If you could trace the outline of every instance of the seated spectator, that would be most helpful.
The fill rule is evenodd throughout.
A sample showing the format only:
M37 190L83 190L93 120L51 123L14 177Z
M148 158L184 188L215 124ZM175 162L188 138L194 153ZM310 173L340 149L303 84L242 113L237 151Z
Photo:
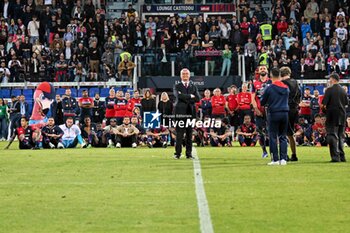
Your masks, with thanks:
M116 147L118 148L125 147L129 147L136 148L137 146L137 136L139 132L139 131L134 125L130 124L130 118L128 117L124 117L123 124L117 127L116 138Z
M131 124L135 126L139 131L139 133L137 139L137 145L144 145L147 140L146 130L144 128L142 124L142 118L135 115L131 117Z
M93 142L98 142L99 140L96 134L97 128L95 124L91 122L91 118L89 116L85 116L83 122L81 122L81 133L82 137L87 145L87 148L90 148L93 144Z
M81 135L81 131L79 127L77 125L73 124L73 119L72 117L68 117L65 124L59 126L63 132L64 133L62 137L62 143L64 146L64 148L75 148L79 142L81 148L85 148L87 145L84 141Z
M304 134L302 127L298 124L296 124L298 123L294 124L293 136L295 140L296 144L297 145L301 145L303 144L303 140Z
M327 145L326 134L326 129L324 124L321 119L321 115L317 114L316 116L315 114L315 122L312 127L312 134L313 144L318 147Z
M210 142L211 146L216 147L221 147L227 145L227 146L231 146L231 141L230 139L231 133L228 122L228 119L226 118L220 119L222 118L219 118L215 119L221 121L221 128L214 128L210 130Z
M257 139L257 133L255 123L254 125L251 121L251 116L249 115L245 115L243 124L237 129L236 133L238 136L238 140L241 146L246 147L247 145L252 147L256 145Z
M26 117L22 117L20 121L20 127L16 128L13 133L10 139L9 144L4 148L8 149L16 137L17 136L19 143L19 149L38 149L38 146L40 134L37 129L34 129L34 127L28 125L28 121Z
M168 129L163 126L160 126L160 128L151 128L147 130L147 144L149 148L157 147L161 147L166 148L167 146L169 132Z
M42 139L42 146L43 148L47 148L54 149L54 148L63 149L64 147L64 145L62 143L62 137L64 133L63 132L61 128L57 125L55 125L55 122L53 117L50 117L48 120L48 124L41 129Z
M345 135L345 142L346 146L350 146L350 116L347 116L346 122Z
M312 128L310 124L303 117L299 117L298 125L300 126L303 132L303 136L297 137L298 141L296 141L299 145L306 146L311 146L312 144Z
M111 118L109 121L109 125L107 125L104 129L104 133L106 137L108 144L107 148L113 148L117 142L117 120L115 118Z

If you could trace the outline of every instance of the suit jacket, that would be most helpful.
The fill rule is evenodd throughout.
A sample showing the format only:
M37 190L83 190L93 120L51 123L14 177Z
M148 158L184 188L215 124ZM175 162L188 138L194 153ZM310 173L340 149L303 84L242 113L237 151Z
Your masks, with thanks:
M326 125L327 127L338 126L340 125L345 126L346 122L346 106L349 104L348 101L347 95L345 91L339 84L336 84L331 87L327 88L324 97L322 101L322 105L326 108Z
M195 85L190 81L188 87L186 88L181 81L180 83L174 85L173 89L173 93L175 98L175 114L188 115L192 115L193 119L194 117L195 119L196 115L195 103L199 101L201 98L200 94L199 94L197 86ZM195 96L195 98L191 98L191 94Z

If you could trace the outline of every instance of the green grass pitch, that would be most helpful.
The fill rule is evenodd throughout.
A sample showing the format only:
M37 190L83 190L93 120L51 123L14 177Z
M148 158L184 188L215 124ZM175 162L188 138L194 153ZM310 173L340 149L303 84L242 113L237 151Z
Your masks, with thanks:
M161 149L140 148L136 149L91 149L39 150L19 151L16 142L9 150L0 150L0 232L120 232L183 233L200 232L193 166L193 162L185 159L172 160L173 148ZM350 163L329 164L328 148L298 147L299 163L290 163L284 167L267 167L268 159L262 159L260 147L242 148L236 146L232 148L196 148L200 159L204 184L214 231L220 233L229 232L350 232ZM0 148L4 148L6 143L0 143ZM346 148L346 152L350 155L350 149Z

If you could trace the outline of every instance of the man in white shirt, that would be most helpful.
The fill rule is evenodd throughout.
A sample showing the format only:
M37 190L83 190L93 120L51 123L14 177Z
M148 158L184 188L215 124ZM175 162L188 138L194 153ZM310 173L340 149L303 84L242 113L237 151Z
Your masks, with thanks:
M344 28L343 23L340 23L338 28L335 30L337 33L337 37L344 42L346 42L348 33L346 29Z
M65 124L58 126L61 128L64 133L62 137L62 143L64 146L64 148L75 148L79 142L80 146L81 144L81 148L86 148L87 144L84 141L81 135L81 131L79 127L77 125L73 124L73 119L72 117L68 117Z
M28 29L28 34L30 37L30 43L35 44L33 43L37 40L35 39L39 39L39 33L40 23L37 19L37 16L35 15L32 16L32 21L29 22L27 27Z

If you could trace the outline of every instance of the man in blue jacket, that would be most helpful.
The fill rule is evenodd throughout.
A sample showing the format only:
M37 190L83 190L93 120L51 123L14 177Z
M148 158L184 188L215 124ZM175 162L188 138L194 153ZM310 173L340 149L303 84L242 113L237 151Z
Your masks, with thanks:
M264 92L261 98L261 105L267 107L268 128L269 138L269 142L270 150L272 161L268 165L287 165L287 150L288 146L287 141L288 116L289 108L288 102L289 96L289 91L288 86L281 81L279 68L272 68L270 75L272 80L272 84L267 87ZM279 141L279 152L277 147Z

